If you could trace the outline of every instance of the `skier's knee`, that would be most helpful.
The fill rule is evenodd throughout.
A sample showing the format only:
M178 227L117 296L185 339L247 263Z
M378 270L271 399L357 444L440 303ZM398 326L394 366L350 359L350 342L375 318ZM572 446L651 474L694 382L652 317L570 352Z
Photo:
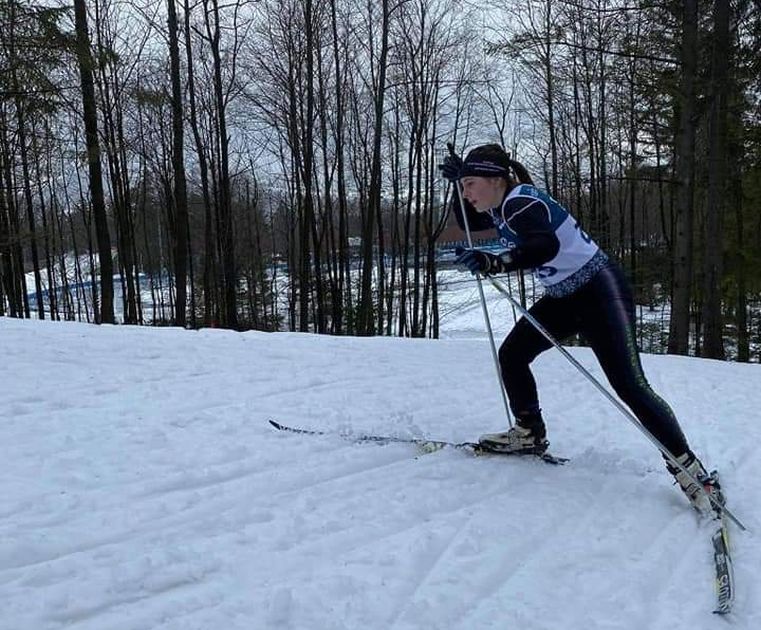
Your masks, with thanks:
M521 349L520 345L514 342L508 337L502 344L499 349L498 354L499 362L504 372L509 372L515 369L525 369L530 362L525 353Z
M647 393L645 389L634 378L622 378L611 381L611 386L622 401L630 407L637 406L637 403L645 397Z

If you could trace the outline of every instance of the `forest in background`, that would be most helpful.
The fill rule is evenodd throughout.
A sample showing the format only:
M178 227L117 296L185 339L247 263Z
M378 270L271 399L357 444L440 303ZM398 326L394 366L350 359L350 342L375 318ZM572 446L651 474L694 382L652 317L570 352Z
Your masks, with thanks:
M115 295L123 305L123 322L364 335L438 337L440 237L447 224L450 192L436 169L450 140L460 152L481 142L499 142L529 169L538 185L562 202L625 268L641 304L669 309L661 351L743 361L761 360L761 2L538 0L468 3L439 0L275 0L57 1L0 0L0 316L115 322ZM147 317L141 296L145 292L170 306L164 318ZM287 292L284 308L274 298L277 279Z

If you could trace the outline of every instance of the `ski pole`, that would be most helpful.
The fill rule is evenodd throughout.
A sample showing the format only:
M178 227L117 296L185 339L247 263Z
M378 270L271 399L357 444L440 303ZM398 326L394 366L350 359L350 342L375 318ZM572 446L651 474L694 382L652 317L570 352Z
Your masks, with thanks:
M687 475L692 482L696 483L716 509L724 513L743 531L747 530L743 523L727 508L718 501L713 495L706 491L704 487L676 458L647 428L643 426L634 414L615 397L554 338L510 293L504 286L496 280L487 276L492 285L509 300L518 311L577 369L637 428L653 443L670 463Z
M498 356L488 310L483 289L481 275L476 273L477 285L483 312L484 319L488 334L499 387L502 396L509 427L513 426L512 418L506 393L502 379ZM473 248L473 243L463 200L459 180L454 183L457 193L462 213L465 230L469 248ZM452 143L446 143L451 156L455 157L455 151Z

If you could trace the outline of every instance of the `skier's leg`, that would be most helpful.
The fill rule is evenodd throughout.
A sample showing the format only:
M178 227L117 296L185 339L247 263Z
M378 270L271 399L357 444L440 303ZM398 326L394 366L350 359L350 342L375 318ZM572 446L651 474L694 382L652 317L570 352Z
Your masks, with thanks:
M634 306L631 290L618 267L612 266L601 271L579 294L583 302L582 332L590 343L612 387L622 400L633 412L645 428L665 446L693 476L701 480L708 475L700 461L690 449L685 436L671 407L653 391L644 374L636 344ZM695 502L704 499L704 495L689 476L667 463L668 468L691 501Z
M636 342L633 296L618 267L612 266L601 270L590 283L579 291L578 297L582 300L582 331L596 355L612 387L647 429L676 456L688 451L687 441L670 406L654 392L644 375Z
M529 366L539 354L553 346L525 317L521 317L503 342L499 350L499 360L502 377L513 413L519 418L527 412L538 410L539 404L536 383ZM574 314L573 298L552 298L545 295L529 309L529 313L557 340L565 339L578 330L578 323Z
M526 318L520 318L501 346L499 352L500 369L512 410L516 418L516 426L504 433L488 434L481 437L481 442L499 450L515 452L541 452L547 448L546 431L539 404L536 383L529 366L538 355L553 346ZM562 339L575 332L577 326L573 313L573 299L542 297L528 312L555 338Z

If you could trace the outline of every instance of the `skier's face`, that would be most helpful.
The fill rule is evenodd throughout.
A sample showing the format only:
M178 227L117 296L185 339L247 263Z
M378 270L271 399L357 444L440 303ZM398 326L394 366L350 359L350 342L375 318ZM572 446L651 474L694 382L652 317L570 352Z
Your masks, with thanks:
M461 179L464 197L480 212L484 212L500 205L502 201L506 187L505 181L501 178L473 176L467 176Z

